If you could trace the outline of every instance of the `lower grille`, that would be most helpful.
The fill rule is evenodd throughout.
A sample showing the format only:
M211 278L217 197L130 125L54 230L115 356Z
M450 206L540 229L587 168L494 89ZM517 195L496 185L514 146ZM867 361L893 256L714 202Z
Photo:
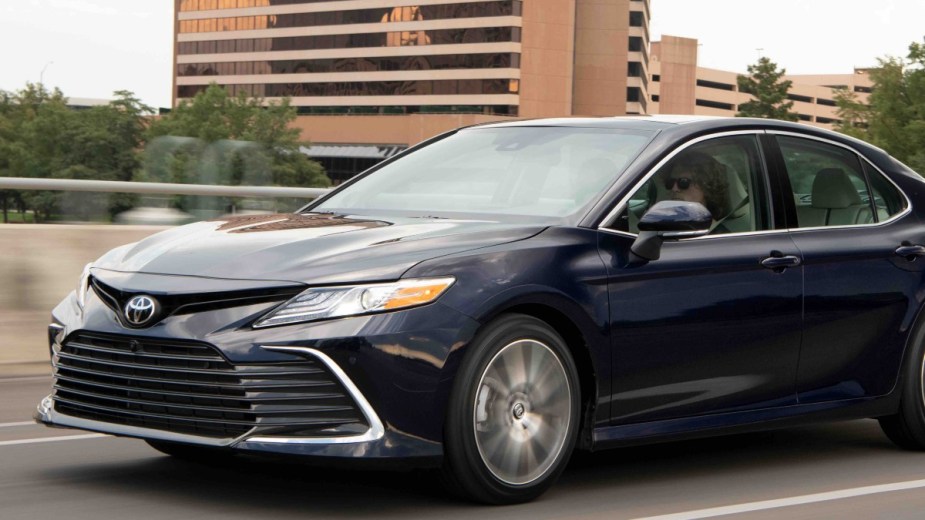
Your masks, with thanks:
M323 363L310 360L284 364L262 365L232 365L213 346L204 343L79 332L68 337L57 354L54 393L55 410L66 415L111 423L217 438L237 437L246 433L328 436L355 434L369 428L363 414L347 391Z

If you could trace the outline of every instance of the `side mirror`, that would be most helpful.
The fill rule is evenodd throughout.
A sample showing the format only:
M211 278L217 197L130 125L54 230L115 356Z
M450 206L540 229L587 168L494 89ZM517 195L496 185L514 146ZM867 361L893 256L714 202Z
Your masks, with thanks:
M638 225L640 233L631 247L631 252L645 261L659 260L661 247L664 240L674 240L707 235L712 225L712 214L701 203L681 201L663 201L657 203L642 216Z

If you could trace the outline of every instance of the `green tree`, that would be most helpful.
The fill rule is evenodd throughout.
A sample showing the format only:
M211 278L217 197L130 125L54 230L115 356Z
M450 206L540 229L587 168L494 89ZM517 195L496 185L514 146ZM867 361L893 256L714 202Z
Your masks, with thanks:
M226 88L213 84L190 100L184 101L171 112L153 123L148 132L149 145L145 165L146 174L153 180L169 180L173 182L200 182L222 184L260 184L269 183L288 186L328 187L331 183L320 164L307 158L298 149L305 144L299 141L300 131L290 125L298 115L288 100L264 104L262 98L250 98L243 92L236 96L230 96ZM177 137L197 139L192 141Z
M850 136L862 139L866 137L866 132L867 122L870 116L870 106L861 101L855 92L846 88L840 88L835 91L834 99L838 108L837 109L838 120L834 125L834 129L840 132Z
M146 128L146 115L153 111L127 91L115 92L116 99L107 105L76 111L67 107L67 99L59 89L48 91L43 85L27 83L23 89L15 93L3 93L0 97L0 171L7 176L52 178L131 181L140 164L139 154ZM0 194L5 220L11 203L34 210L37 220L49 220L64 198L84 217L88 217L90 206L103 204L111 214L130 208L135 196L123 194L105 195L78 193L61 194L56 192L40 191Z
M906 59L887 57L878 60L878 67L869 72L874 87L866 107L859 104L856 99L847 98L837 99L840 117L855 116L851 121L847 120L837 129L868 141L886 151L915 170L925 175L925 43L912 42Z
M752 100L739 106L738 116L777 119L789 121L798 121L797 113L791 112L794 103L788 100L788 93L792 85L791 80L781 80L787 71L783 69L778 70L778 66L767 57L761 57L757 63L747 67L748 75L740 75L737 79L739 90L752 96Z
M0 176L7 177L12 175L10 168L10 158L12 143L14 139L11 116L13 109L12 98L12 94L8 92L0 90ZM0 208L2 208L3 218L4 223L8 223L8 212L13 200L16 195L16 191L12 190L0 190Z
M143 103L129 91L116 91L114 100L108 104L75 112L70 124L62 133L60 167L53 175L60 178L124 181L131 181L141 164L140 151L147 126L147 115L153 113L153 109ZM137 196L126 194L107 195L107 210L111 217L134 206ZM98 195L69 193L68 197L77 201L71 205L81 209L81 215L85 220L88 216L85 209L91 200L100 200Z
M11 96L8 112L8 130L13 134L6 147L9 176L49 178L64 167L61 146L63 140L62 135L71 123L74 113L66 105L66 99L60 90L49 91L39 84L27 83L26 87ZM25 206L33 210L37 220L50 218L58 203L60 193L43 191L33 192L26 191L19 194L22 198Z

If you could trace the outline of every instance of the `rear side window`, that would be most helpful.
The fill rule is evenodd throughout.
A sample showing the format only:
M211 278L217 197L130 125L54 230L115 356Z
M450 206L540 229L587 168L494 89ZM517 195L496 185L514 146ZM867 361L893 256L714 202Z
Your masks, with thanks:
M866 172L858 155L841 147L808 139L785 136L777 136L789 178L797 214L797 227L804 228L869 224L878 222L880 218L868 185ZM884 178L881 184L890 184Z

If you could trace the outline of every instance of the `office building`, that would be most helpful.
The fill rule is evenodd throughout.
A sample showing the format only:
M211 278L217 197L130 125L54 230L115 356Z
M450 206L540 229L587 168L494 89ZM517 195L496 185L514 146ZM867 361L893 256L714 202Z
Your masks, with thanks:
M751 96L740 91L736 82L740 73L706 68L697 66L698 43L695 39L665 36L660 41L652 43L650 68L651 72L651 113L733 116L738 112L740 105L751 100ZM793 82L787 97L793 102L792 111L797 113L800 121L812 125L831 129L838 119L835 97L838 89L847 89L855 93L859 101L866 102L872 89L872 84L867 69L855 69L854 73L837 75L788 75L782 78Z
M306 139L319 144L407 145L459 125L499 119L583 115L645 114L648 109L649 0L315 0L176 0L174 103L193 96L213 81L235 93L242 92L270 100L288 95L302 116L298 122Z
M737 90L736 73L697 67L697 40L666 36L659 42L649 43L650 6L647 0L175 0L174 104L191 97L214 81L232 91L273 100L288 96L300 115L297 121L303 139L312 143L307 153L323 162L336 181L440 132L469 124L517 118L673 113L678 114L733 115L749 96ZM833 85L854 89L863 101L870 91L870 82L863 70L843 76L794 76L791 97L802 121L827 128L837 119Z

